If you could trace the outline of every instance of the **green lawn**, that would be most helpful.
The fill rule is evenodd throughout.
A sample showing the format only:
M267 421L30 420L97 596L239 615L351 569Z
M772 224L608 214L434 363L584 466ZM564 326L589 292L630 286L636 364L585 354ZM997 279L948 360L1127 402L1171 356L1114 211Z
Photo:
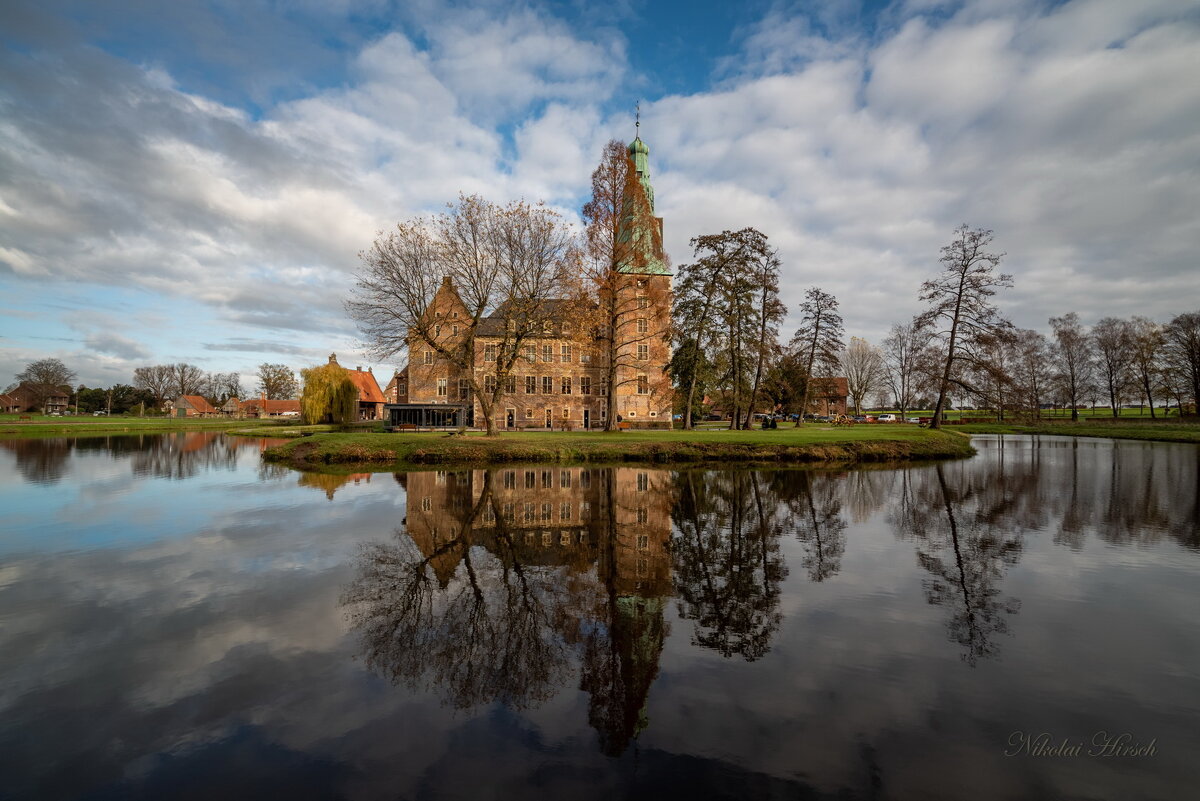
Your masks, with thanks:
M223 418L195 418L185 419L165 417L83 416L52 417L43 415L31 415L32 420L20 420L23 415L5 414L0 416L0 436L12 437L105 435L121 433L167 433L185 431L227 431L251 428L287 427L290 423L283 421L250 419L242 420Z
M413 464L588 461L593 462L647 461L661 462L727 461L772 463L882 461L965 456L973 453L967 438L958 433L930 431L907 425L881 425L840 428L810 424L798 429L792 427L766 431L728 431L510 432L491 437L475 432L461 435L433 432L321 434L294 440L267 450L266 458L303 466L340 463Z
M956 425L952 428L970 434L992 433L1003 434L1040 434L1175 442L1200 443L1200 423L1175 421L1169 422L1152 422L1147 418L1145 422L1137 422L1125 419L1119 421L1094 419L1077 422L1063 421L1045 422L1038 425L1002 423L985 423Z

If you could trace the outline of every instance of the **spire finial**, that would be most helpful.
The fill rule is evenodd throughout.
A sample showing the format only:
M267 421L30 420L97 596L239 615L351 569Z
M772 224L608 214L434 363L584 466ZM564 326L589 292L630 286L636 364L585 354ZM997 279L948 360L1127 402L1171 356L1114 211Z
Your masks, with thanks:
M635 138L640 138L640 101L635 101Z

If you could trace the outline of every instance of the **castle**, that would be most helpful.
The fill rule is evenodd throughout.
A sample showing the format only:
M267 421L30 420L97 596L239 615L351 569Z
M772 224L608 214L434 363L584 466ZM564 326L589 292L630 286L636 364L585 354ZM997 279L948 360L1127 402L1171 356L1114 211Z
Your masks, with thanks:
M671 358L671 276L662 247L662 217L656 217L648 164L649 149L639 136L626 149L634 170L625 188L626 200L618 235L624 257L596 294L609 315L602 326L589 325L566 300L550 301L540 310L545 322L524 338L521 355L505 382L499 403L493 412L497 429L671 428L673 392L666 370ZM407 367L396 373L384 394L388 400L387 415L393 425L479 425L483 415L465 370L444 361L421 337L410 337ZM474 338L472 376L475 385L490 393L496 388L495 356L507 332L503 306L481 321L474 331L468 332L469 314L453 283L447 277L424 312L440 342L461 342L470 333ZM647 216L634 210L649 210L650 226L638 223Z

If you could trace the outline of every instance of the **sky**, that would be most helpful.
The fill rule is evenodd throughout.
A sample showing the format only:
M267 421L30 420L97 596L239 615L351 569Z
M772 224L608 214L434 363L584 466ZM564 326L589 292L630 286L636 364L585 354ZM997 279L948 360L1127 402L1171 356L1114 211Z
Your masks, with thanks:
M0 6L0 390L32 359L59 357L90 387L131 382L135 366L185 360L210 371L239 372L250 391L258 363L283 362L298 370L337 354L343 366L372 366L383 383L400 360L372 361L345 309L361 250L394 223L439 210L462 193L545 202L576 224L605 141L633 137L638 102L667 252L676 266L692 261L689 239L754 225L780 250L782 298L791 310L780 337L790 339L805 289L815 285L838 296L848 333L876 342L921 309L917 293L958 224L991 229L1015 285L997 303L1017 325L1046 332L1048 317L1075 310L1088 325L1105 316L1143 315L1160 321L1200 307L1200 4L1194 0L767 2L462 3L439 0L177 0L5 0Z

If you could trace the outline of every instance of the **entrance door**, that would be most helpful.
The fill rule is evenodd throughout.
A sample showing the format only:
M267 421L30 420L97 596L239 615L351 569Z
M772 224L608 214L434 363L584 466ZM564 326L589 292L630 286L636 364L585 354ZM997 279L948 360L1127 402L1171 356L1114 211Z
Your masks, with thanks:
M506 427L512 429L515 425L515 409L509 408L506 411Z
M583 429L587 431L590 427L590 410L584 409L582 413L583 417Z

